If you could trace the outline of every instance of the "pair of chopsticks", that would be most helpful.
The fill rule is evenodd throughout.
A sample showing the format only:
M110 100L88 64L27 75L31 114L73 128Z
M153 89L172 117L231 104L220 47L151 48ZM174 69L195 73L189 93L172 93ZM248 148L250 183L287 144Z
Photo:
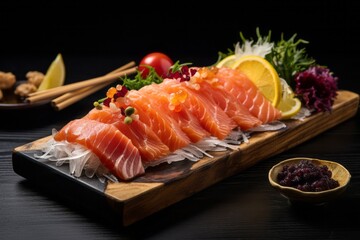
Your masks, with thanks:
M32 103L50 99L52 107L56 110L59 111L82 99L99 90L105 87L112 82L116 80L120 77L131 74L136 72L137 68L138 67L134 67L135 63L136 62L132 61L126 64L103 76L95 78L61 86L49 89L36 92L29 94L25 101Z

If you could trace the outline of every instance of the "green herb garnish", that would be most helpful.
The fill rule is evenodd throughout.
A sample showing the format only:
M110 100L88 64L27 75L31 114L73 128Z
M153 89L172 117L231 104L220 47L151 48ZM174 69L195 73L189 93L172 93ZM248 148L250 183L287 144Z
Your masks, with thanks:
M300 72L309 68L310 66L315 65L315 60L307 56L305 48L299 48L299 44L308 44L308 41L301 39L295 41L297 34L295 34L287 40L285 40L282 33L280 41L276 42L270 53L264 57L274 66L280 77L286 80L288 84L294 87L293 79L296 73Z
M138 90L144 86L148 85L152 83L161 83L163 80L156 72L154 68L150 66L147 66L149 70L149 72L145 78L142 76L142 72L141 71L137 71L136 75L131 79L126 76L120 79L122 83L122 85L126 87L129 90Z
M295 34L290 38L286 40L283 34L281 34L281 39L276 42L271 41L271 31L269 31L267 35L262 35L259 30L259 28L256 28L256 35L257 39L255 40L251 38L246 39L241 31L240 36L241 41L234 45L234 50L228 49L228 53L218 52L218 59L216 64L228 56L234 55L238 58L246 54L252 54L261 56L271 63L281 78L287 81L290 86L294 87L294 77L297 72L300 72L316 64L315 60L307 55L306 49L299 46L302 44L308 44L308 41L301 39L296 40L297 34Z
M96 109L101 110L102 108L101 103L100 105L99 101L95 101L93 104Z
M178 72L181 72L183 67L186 66L192 65L192 63L182 63L181 65L180 61L177 61L170 67L168 75Z

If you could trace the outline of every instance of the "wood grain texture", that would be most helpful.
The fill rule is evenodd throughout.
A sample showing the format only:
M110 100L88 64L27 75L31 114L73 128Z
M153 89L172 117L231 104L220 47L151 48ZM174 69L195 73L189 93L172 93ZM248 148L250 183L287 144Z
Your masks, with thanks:
M286 121L287 128L279 131L272 132L256 133L251 136L249 143L244 143L240 145L238 150L218 153L214 153L215 158L206 158L194 163L180 163L184 165L171 164L173 169L168 178L160 179L154 182L152 178L141 177L131 182L109 183L105 190L109 205L120 215L122 225L127 226L132 224L158 211L184 199L220 181L254 165L259 162L300 144L344 121L354 116L358 110L359 100L358 94L348 91L340 91L331 113L318 113L311 116L303 121L290 120ZM46 137L19 147L14 150L16 152L38 149L49 137ZM166 171L170 166L155 167L155 175ZM177 173L177 165L181 170Z
M359 96L353 92L347 91L340 91L331 113L319 113L311 116L303 121L297 121L291 120L286 122L287 128L279 131L259 133L254 134L250 139L250 143L245 143L241 144L239 150L223 152L212 158L205 158L193 164L189 174L175 181L169 182L154 187L153 183L145 183L136 185L137 192L134 196L133 183L110 183L105 193L110 197L123 201L123 225L129 225L145 217L208 187L209 186L252 166L258 162L280 153L310 139L315 136L338 124L355 115L357 111L359 103Z

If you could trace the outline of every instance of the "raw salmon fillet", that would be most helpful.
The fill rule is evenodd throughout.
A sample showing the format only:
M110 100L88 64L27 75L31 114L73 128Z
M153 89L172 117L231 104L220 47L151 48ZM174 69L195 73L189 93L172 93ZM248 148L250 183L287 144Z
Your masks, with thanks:
M240 72L229 68L204 67L197 70L196 74L191 76L190 81L183 81L179 79L164 79L162 83L149 85L137 90L126 91L121 97L113 97L109 94L108 99L112 101L100 109L95 108L82 118L71 121L60 130L53 138L57 141L66 141L80 144L93 152L108 169L121 179L127 180L144 173L146 167L177 150L212 136L216 137L221 140L225 139L235 127L246 130L281 118L281 112L268 101L252 81ZM124 109L131 106L135 111L129 124L124 122Z
M179 82L176 80L170 79L166 79L160 84L161 89L172 95L171 96L170 102L175 107L188 109L193 115L197 117L202 127L209 132L214 136L221 140L228 136L231 131L237 126L235 122L218 106L213 102L211 102L189 86L187 82Z
M262 123L257 117L253 116L249 110L242 104L231 94L228 93L217 81L212 78L208 79L209 78L193 78L192 81L193 84L198 84L199 86L197 92L207 99L211 102L215 102L234 122L236 122L240 129L245 130L256 127L262 124Z
M139 92L146 94L148 98L151 102L152 106L156 106L159 110L165 113L170 117L176 121L177 121L180 126L181 130L188 136L191 142L195 143L211 135L208 131L204 129L198 119L186 108L172 108L170 100L170 94L162 90L161 89L160 85L156 84L151 84L140 89Z
M75 119L66 124L59 132L55 134L54 139L57 141L67 141L71 143L77 143L92 151L100 160L105 167L119 178L124 180L128 180L144 173L145 171L141 160L141 156L137 148L132 144L131 140L124 135L113 125L99 122L94 120L86 119Z
M145 166L147 163L164 156L168 155L170 152L169 148L165 145L157 135L147 125L140 121L134 120L130 123L127 124L123 122L125 117L119 108L116 109L103 106L102 109L93 108L88 114L83 117L86 119L90 119L105 123L112 124L131 140L135 147L137 147L139 151L143 162Z
M281 112L273 106L271 104L265 97L251 80L244 74L237 70L223 67L225 68L213 68L213 71L215 71L215 77L226 91L234 97L242 104L256 117L261 120L263 124L271 122L277 120L281 118Z
M136 109L135 111L139 116L139 120L149 126L168 148L172 151L182 148L186 146L192 142L185 133L181 129L179 125L176 121L152 104L148 97L139 91L132 90L127 93L126 97L129 101L129 105ZM122 106L125 108L128 106Z

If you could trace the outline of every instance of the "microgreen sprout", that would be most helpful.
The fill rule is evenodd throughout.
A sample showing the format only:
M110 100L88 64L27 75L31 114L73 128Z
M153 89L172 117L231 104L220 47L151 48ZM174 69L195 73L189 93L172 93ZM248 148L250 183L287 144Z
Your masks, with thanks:
M131 116L133 113L134 115L135 109L132 107L130 106L126 108L125 111L125 116Z
M133 120L130 116L126 116L124 119L124 123L127 124L131 124Z

